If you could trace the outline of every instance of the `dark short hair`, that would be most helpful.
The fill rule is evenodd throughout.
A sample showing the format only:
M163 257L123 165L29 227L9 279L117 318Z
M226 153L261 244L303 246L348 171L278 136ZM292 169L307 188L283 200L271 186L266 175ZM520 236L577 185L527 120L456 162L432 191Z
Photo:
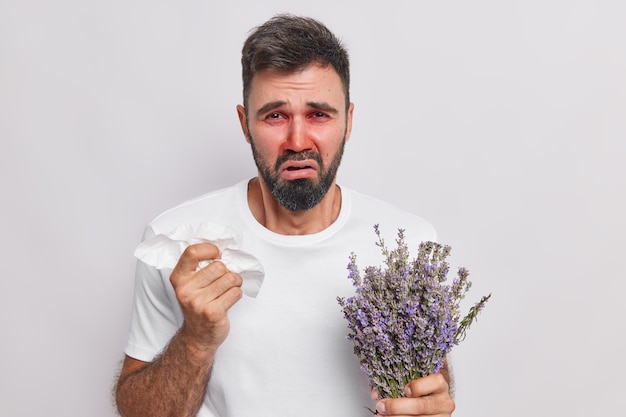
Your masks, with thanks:
M349 62L348 53L342 42L322 23L312 18L296 16L288 14L279 14L252 30L242 49L242 71L244 108L247 106L252 80L257 71L268 70L291 73L303 70L313 63L317 63L324 66L331 65L338 73L342 82L346 100L346 109L349 104Z

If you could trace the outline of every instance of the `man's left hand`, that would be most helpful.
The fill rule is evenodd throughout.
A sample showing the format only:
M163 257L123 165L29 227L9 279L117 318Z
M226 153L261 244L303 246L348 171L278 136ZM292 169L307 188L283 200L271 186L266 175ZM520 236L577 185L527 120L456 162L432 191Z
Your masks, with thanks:
M377 414L384 416L429 416L450 417L455 408L455 403L450 395L448 383L441 373L436 373L425 377L414 380L407 384L404 390L405 398L388 398L380 400L376 405Z

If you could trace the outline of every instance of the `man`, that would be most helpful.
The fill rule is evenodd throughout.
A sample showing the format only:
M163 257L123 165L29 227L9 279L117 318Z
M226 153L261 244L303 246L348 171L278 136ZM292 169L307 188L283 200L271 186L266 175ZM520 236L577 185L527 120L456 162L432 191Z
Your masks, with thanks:
M353 292L346 267L352 251L364 266L382 263L373 228L375 223L393 239L398 228L403 228L410 243L436 238L432 226L420 218L337 185L336 176L346 141L350 138L354 105L349 101L349 69L347 52L333 34L316 20L280 14L254 30L245 43L242 52L244 105L236 107L244 136L250 145L260 177L191 200L160 215L148 225L144 238L166 233L183 224L209 223L232 227L243 235L242 248L257 257L265 271L265 278L257 298L242 295L242 278L217 260L199 269L200 263L220 259L220 250L210 242L188 246L173 270L157 269L138 261L134 312L128 346L116 393L118 408L122 416L327 416L356 417L369 414L365 408L373 405L367 380L346 338L347 326L335 298ZM454 409L446 376L435 374L412 382L405 387L406 398L377 400L375 408L382 415L426 415L449 416Z

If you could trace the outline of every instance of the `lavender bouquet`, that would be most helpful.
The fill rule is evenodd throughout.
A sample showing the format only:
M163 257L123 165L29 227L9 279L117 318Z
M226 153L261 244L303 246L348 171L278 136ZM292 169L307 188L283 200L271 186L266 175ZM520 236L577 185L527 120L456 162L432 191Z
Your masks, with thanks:
M367 266L361 274L356 264L356 254L351 254L348 267L349 277L356 288L355 295L346 299L342 297L337 298L349 326L348 338L354 342L354 350L373 387L377 388L380 397L402 398L404 386L410 381L437 372L442 368L447 353L465 338L466 332L491 295L485 296L461 319L459 304L471 286L468 269L458 268L458 275L450 285L446 283L449 266L446 260L450 253L451 247L428 241L420 244L417 257L410 261L408 248L404 239L404 231L399 228L396 249L390 251L385 245L377 224L374 229L385 260L385 266Z

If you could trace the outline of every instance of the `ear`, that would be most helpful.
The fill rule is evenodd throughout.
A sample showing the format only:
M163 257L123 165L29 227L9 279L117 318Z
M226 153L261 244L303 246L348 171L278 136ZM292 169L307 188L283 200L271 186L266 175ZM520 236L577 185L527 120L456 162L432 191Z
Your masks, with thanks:
M350 103L349 106L347 113L346 128L345 141L347 142L349 139L351 134L352 126L353 113L354 107L354 103Z
M247 142L250 143L250 133L249 133L247 121L245 108L241 105L237 105L237 110L238 116L242 131Z

